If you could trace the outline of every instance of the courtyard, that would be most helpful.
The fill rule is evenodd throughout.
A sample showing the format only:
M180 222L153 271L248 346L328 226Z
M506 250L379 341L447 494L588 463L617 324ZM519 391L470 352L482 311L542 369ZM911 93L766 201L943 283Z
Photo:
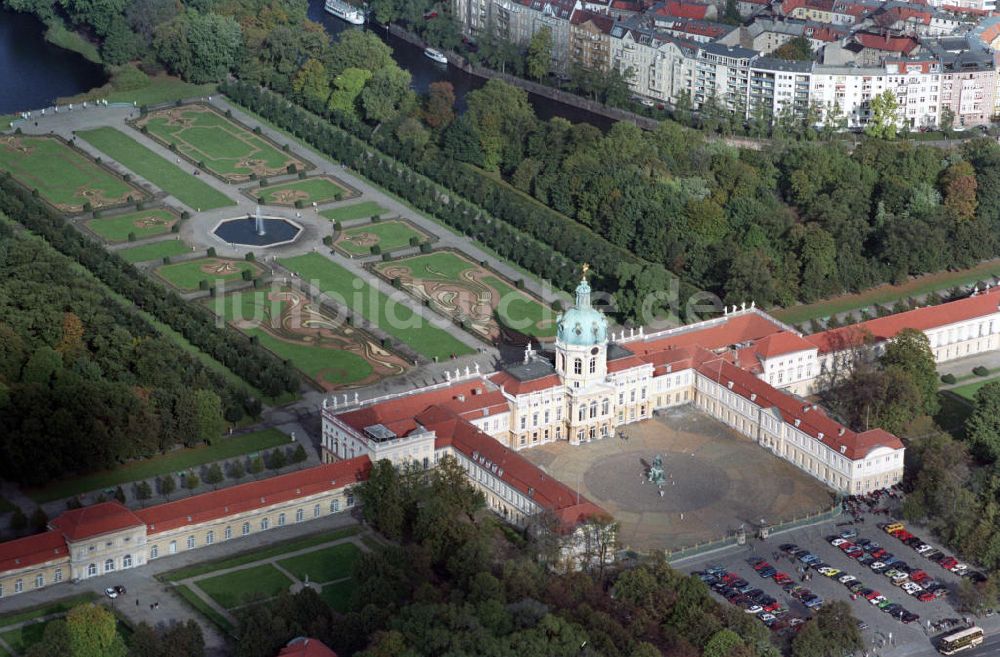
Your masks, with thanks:
M561 441L522 452L528 459L605 509L620 523L619 538L622 548L641 551L678 549L723 538L744 525L749 532L763 520L775 525L829 509L835 498L830 490L795 467L690 406L663 411L658 417L621 428L623 436L576 446ZM657 454L662 456L666 480L662 489L646 481L647 469Z

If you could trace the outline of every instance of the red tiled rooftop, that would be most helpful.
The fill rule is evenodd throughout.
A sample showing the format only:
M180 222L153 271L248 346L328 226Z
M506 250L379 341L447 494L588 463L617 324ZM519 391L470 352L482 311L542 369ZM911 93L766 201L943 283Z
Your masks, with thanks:
M477 377L458 382L449 386L415 394L396 397L388 400L336 415L337 419L358 432L363 432L366 427L382 424L398 436L406 436L418 427L413 418L420 412L433 405L443 405L461 414L495 408L507 403L502 393L488 382L486 378Z
M657 352L672 347L702 347L710 350L714 350L753 340L757 340L785 329L782 326L756 312L747 312L724 318L721 322L702 328L696 328L667 335L662 337L650 336L642 340L629 341L626 348L639 355Z
M560 385L560 379L558 375L554 373L535 379L521 381L511 374L505 371L501 371L489 377L491 382L498 386L505 392L512 395L521 395L540 391Z
M695 19L705 19L708 12L708 5L682 0L669 0L655 10L658 15Z
M581 25L590 22L603 33L610 33L611 30L615 23L615 19L607 15L581 9L574 11L571 17L571 23L574 25Z
M753 403L762 408L774 408L780 413L785 423L793 425L799 420L798 430L822 441L824 445L852 460L863 459L872 450L879 447L902 449L903 445L899 438L881 429L877 429L859 433L853 431L831 418L819 407L777 389L750 373L721 359L717 359L699 366L698 370L702 375L727 387L732 381L731 391L749 400L754 395Z
M827 353L855 344L860 335L869 334L878 342L891 339L905 327L923 331L997 313L1000 302L1000 287L994 287L989 291L948 303L916 309L875 319L849 326L817 333L806 337L808 341L816 345L821 353Z
M50 530L39 534L0 543L0 573L16 570L67 557L68 553L64 537L57 531Z
M908 54L917 48L919 44L915 38L907 36L893 36L859 32L854 35L853 39L866 48L884 51Z
M135 512L139 520L147 525L147 533L151 535L189 525L197 524L219 519L229 515L250 511L344 487L366 479L371 465L368 455L355 458L312 467L283 475L230 487L151 507Z
M293 640L279 652L277 657L338 657L336 653L325 645L325 644L317 639L300 637Z
M49 523L50 527L58 531L69 541L77 541L133 527L141 526L143 522L129 509L117 501L110 501L64 512Z

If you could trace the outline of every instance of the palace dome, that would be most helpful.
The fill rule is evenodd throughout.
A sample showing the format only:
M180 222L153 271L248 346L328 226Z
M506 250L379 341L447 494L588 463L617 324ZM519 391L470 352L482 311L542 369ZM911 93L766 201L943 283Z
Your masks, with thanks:
M590 298L591 289L585 277L576 288L576 304L557 319L557 341L566 345L587 346L605 344L608 338L608 321L604 314L592 307Z

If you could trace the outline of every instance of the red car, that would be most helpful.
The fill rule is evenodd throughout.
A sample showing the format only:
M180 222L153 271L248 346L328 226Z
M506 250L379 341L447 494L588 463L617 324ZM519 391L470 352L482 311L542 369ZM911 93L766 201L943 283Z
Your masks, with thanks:
M939 562L941 566L947 570L949 570L953 567L958 564L958 560L950 556L943 559Z
M753 566L754 570L759 572L760 571L771 566L768 562L764 561L761 561Z
M914 537L910 532L904 530L900 530L891 534L899 540L904 542Z
M855 544L848 541L843 543L838 546L843 552L846 552L851 549L856 547Z
M734 581L739 578L739 575L735 573L728 573L723 576L722 580L728 584L732 583Z
M929 602L935 599L934 593L927 591L925 591L920 593L917 597L918 600L922 602Z
M925 571L921 570L916 570L911 572L909 576L910 580L919 584L923 582L929 578L929 575Z
M872 590L869 594L865 595L865 598L870 601L871 600L877 597L881 596L881 594L877 591Z
M764 606L763 609L766 612L773 612L780 608L781 606L779 602L776 601Z
M889 553L885 549L884 548L879 548L870 553L876 560Z
M791 582L792 580L790 576L782 572L778 572L772 577L776 584L782 585Z

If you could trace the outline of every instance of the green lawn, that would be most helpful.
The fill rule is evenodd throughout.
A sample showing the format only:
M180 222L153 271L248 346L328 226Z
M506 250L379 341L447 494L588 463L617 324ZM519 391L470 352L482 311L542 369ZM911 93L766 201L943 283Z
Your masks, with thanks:
M353 255L368 255L371 251L370 235L378 238L376 242L382 253L386 253L410 246L410 239L415 238L421 241L425 240L426 236L404 221L393 220L368 224L345 229L340 239L336 242L336 246Z
M122 132L110 127L102 127L96 129L77 132L80 137L128 169L144 178L196 211L209 210L235 205L234 201L202 180L161 157Z
M972 411L972 403L948 391L941 391L939 394L940 408L934 419L936 424L959 440L965 440L965 423Z
M333 221L346 221L363 218L368 218L388 212L388 210L377 203L373 201L364 201L358 203L321 211L320 215Z
M69 102L77 103L97 99L105 99L113 103L124 103L135 104L139 106L156 104L183 99L202 97L216 93L216 87L215 83L203 84L191 84L171 75L161 74L154 76L150 76L148 84L136 89L118 90L113 88L111 84L103 86L73 97L58 99L59 104L65 104Z
M263 205L280 205L293 206L296 200L301 200L306 206L314 203L321 204L341 199L347 193L344 188L328 177L316 177L280 184L271 185L250 191Z
M43 503L91 491L102 490L123 484L189 469L205 464L271 448L289 443L289 437L274 428L236 436L221 438L210 445L171 451L167 454L140 461L131 462L115 469L52 483L43 488L29 491L30 496L36 503Z
M171 589L176 593L195 610L203 615L226 633L231 635L235 628L231 622L207 603L186 585L180 585Z
M293 581L269 563L226 574L212 577L196 581L196 585L221 606L227 609L232 609L246 603L249 596L273 597L289 588Z
M991 382L1000 381L1000 376L986 378L979 378L978 376L976 381L949 389L950 392L970 401L974 401L975 393L986 384Z
M6 615L0 616L0 628L55 614L64 614L74 607L97 599L97 593L88 592L63 598L54 602L33 607Z
M351 597L356 584L353 580L350 580L331 584L324 585L319 596L333 609L342 613L348 611L350 606Z
M191 252L190 248L183 242L179 240L165 240L117 251L116 253L130 263L135 263L161 259L165 257L171 257Z
M283 359L289 361L298 369L318 382L326 381L334 385L343 385L359 381L371 375L373 371L372 365L359 354L337 348L278 338L271 331L282 330L280 321L276 324L273 318L280 318L284 301L267 299L268 292L259 290L232 293L223 297L217 297L209 303L214 312L229 321L240 320L266 323L270 330L241 323L236 327L248 335L257 338L260 344Z
M280 566L302 581L308 576L310 582L325 583L350 577L354 566L361 554L361 550L352 543L344 543L287 559L277 562Z
M73 213L82 211L86 202L94 208L107 207L146 197L142 191L119 178L80 153L55 138L19 135L0 136L0 170L10 171L14 178L29 189L37 189L41 197L61 211Z
M244 260L234 260L211 257L164 265L155 270L158 275L179 289L187 291L199 289L201 281L208 281L210 286L214 287L222 282L242 281L242 272L248 270L258 274L262 269L256 263ZM205 269L213 270L210 273Z
M900 285L884 285L860 293L840 296L810 304L794 306L786 309L776 309L771 312L777 319L790 324L796 324L845 312L857 310L874 305L890 305L901 299L949 290L954 287L967 285L1000 273L1000 260L990 260L965 270L924 275Z
M459 355L473 353L472 349L452 336L448 331L434 327L427 320L416 315L400 302L391 300L384 294L374 290L365 282L358 289L354 283L356 277L338 264L317 253L282 259L281 263L297 273L302 279L314 282L321 290L352 310L359 313L374 325L409 346L417 352L429 358L448 359L452 354Z
M160 110L151 113L139 122L147 128L149 134L166 145L175 144L178 151L196 162L204 162L207 169L226 179L245 180L253 173L261 177L285 173L288 166L294 164L298 170L303 170L305 163L292 155L283 152L268 141L231 121L223 115L204 106L197 105Z
M167 572L156 576L162 581L175 582L190 578L209 574L213 572L245 565L281 556L281 555L340 540L355 535L362 529L355 525L330 532L321 533L271 544L265 548L252 550L225 558L193 565Z
M176 214L164 209L151 209L109 217L103 217L89 220L86 225L96 234L110 242L124 242L128 240L130 233L134 233L137 240L171 232L171 226L180 219Z
M0 633L0 637L14 650L16 654L23 655L33 646L41 641L43 637L45 628L50 621L43 621L26 625Z
M498 292L499 300L495 307L503 323L528 335L539 337L551 337L555 335L555 314L532 297L525 293L516 289L491 273L482 274L489 271L470 261L452 252L442 251L435 253L406 257L386 263L381 263L375 267L381 271L394 266L405 266L410 268L413 278L417 280L454 282L465 287L468 283L462 274L475 270L480 272L476 277L479 281ZM547 319L548 324L542 323Z

